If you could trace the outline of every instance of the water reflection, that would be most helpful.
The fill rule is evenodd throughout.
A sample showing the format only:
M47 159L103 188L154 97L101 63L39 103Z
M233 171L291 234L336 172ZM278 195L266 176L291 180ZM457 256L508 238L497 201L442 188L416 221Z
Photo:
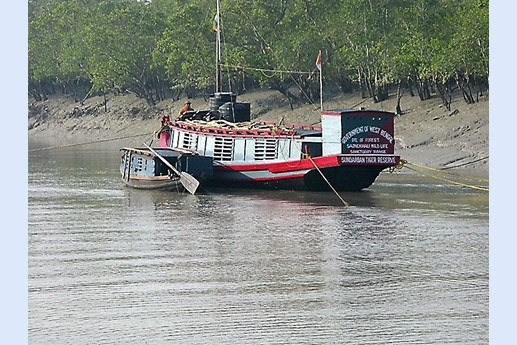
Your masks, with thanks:
M365 344L388 343L407 344L426 343L485 344L488 340L488 197L486 193L438 184L414 175L383 174L373 187L363 192L341 194L350 205L347 209L333 193L247 190L213 190L205 194L196 194L135 190L124 186L118 175L118 150L103 148L98 150L83 149L34 153L29 155L29 341L34 344L59 343L89 344L94 343L342 343Z

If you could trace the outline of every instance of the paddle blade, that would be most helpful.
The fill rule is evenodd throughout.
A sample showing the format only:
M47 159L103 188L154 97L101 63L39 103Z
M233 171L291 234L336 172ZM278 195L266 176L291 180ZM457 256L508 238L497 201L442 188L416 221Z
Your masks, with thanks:
M200 183L196 178L189 174L185 172L181 172L180 177L180 181L187 191L191 193L191 194L195 194L196 191L199 186Z

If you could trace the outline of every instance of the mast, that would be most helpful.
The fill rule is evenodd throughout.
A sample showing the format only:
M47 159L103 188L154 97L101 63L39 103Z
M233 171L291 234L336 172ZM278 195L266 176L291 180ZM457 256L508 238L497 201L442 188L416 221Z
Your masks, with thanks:
M220 22L221 24L220 17L220 7L219 0L216 1L217 6L217 10L215 19L216 23L215 22L216 28L216 72L215 87L215 92L222 92L221 79L222 81L221 72L221 67L220 63L221 59L221 31Z

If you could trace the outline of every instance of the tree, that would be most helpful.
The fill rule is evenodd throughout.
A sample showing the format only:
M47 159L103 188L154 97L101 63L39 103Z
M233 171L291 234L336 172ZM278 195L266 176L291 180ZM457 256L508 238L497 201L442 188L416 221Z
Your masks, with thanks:
M488 46L489 42L488 31L488 0L462 0L458 5L455 26L457 29L451 36L449 43L448 50L450 52L449 69L454 70L453 77L457 85L462 92L464 99L467 103L475 103L478 99L478 95L483 92L484 81L488 80ZM471 90L475 87L475 91Z
M173 87L187 92L187 96L192 96L195 89L204 89L213 84L215 60L215 36L211 30L212 20L215 13L215 8L202 7L198 4L190 3L183 5L173 3L174 8L166 21L166 27L153 53L155 63L162 66Z
M326 3L320 0L301 0L289 1L285 0L277 2L258 1L251 3L244 3L237 1L227 3L225 14L226 22L231 23L225 27L225 46L228 50L227 56L233 65L257 67L255 71L250 69L244 70L262 86L266 86L279 91L287 97L292 107L295 102L308 101L313 102L319 96L317 79L314 74L315 68L314 62L318 51L322 46L324 37L318 29L324 21L322 14ZM271 72L276 70L281 72Z
M96 9L95 19L86 28L86 44L90 52L89 61L89 69L94 89L103 92L129 89L152 105L156 102L155 90L157 79L157 75L153 69L152 53L160 35L166 25L155 8L144 3L133 1L101 2Z
M323 51L324 81L326 86L338 85L344 92L359 88L364 96L379 101L386 99L392 86L397 85L397 112L401 112L402 85L408 85L411 96L416 91L422 101L438 93L446 107L450 105L451 93L455 88L461 90L466 102L474 102L488 86L488 0L349 0L345 2L333 0L298 0L256 1L222 0L221 4L222 66L226 75L224 88L238 93L255 86L276 89L288 98L292 106L298 102L315 102L319 96L319 85L314 62L318 51ZM215 33L210 29L216 10L214 0L103 0L93 3L86 0L43 0L29 2L29 92L37 99L43 99L56 86L76 97L90 89L90 94L131 90L151 104L164 98L169 89L176 98L184 91L189 96L212 90L215 72Z

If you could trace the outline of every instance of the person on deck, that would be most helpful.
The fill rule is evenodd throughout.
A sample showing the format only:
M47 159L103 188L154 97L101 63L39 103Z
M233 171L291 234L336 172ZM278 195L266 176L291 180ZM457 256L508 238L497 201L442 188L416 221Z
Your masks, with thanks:
M191 103L192 102L188 101L184 103L183 107L179 109L178 115L178 119L182 119L182 115L186 112L188 111L192 111L195 110L191 107Z

